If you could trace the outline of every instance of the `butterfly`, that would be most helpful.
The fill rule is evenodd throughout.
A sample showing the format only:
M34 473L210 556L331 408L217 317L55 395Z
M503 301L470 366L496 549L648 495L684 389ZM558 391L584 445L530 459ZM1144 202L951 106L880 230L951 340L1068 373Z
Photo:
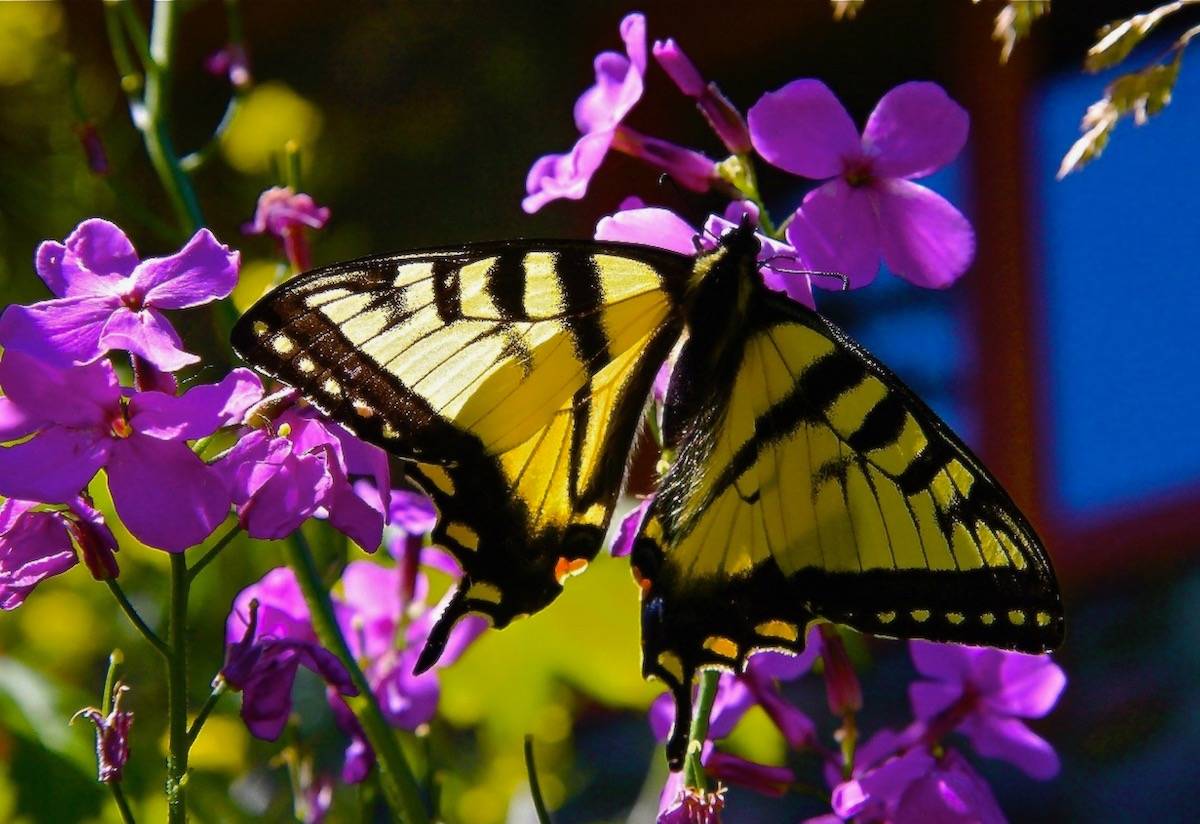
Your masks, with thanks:
M825 619L873 634L1044 652L1060 645L1065 627L1059 590L1044 547L1011 499L960 439L892 372L830 321L762 285L754 227L745 221L694 257L646 246L582 241L507 241L367 258L310 271L273 290L246 312L233 329L233 347L248 363L298 389L311 403L364 439L406 460L410 477L434 500L440 515L432 537L456 556L464 573L418 660L418 672L435 664L455 623L470 612L484 615L498 629L549 604L601 549L655 375L681 340L664 410L663 444L675 456L642 523L631 553L634 577L641 589L644 675L663 679L675 697L675 722L667 750L672 769L683 763L695 673L707 667L742 671L751 653L764 648L800 652L808 624Z

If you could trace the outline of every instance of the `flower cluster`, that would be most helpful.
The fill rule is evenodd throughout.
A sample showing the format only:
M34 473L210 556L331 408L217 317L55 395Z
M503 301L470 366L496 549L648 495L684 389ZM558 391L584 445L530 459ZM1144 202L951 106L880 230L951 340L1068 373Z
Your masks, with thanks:
M744 116L702 74L673 39L654 42L651 54L682 94L693 100L730 156L719 162L701 153L633 130L626 121L643 94L648 68L645 19L633 13L620 23L625 53L604 52L595 59L596 82L576 101L575 120L581 136L569 153L541 157L529 171L524 209L532 213L554 199L580 199L610 150L636 157L662 170L687 189L729 194L733 202L723 217L711 217L704 227L712 233L747 214L763 228L765 282L811 306L810 269L829 274L816 285L860 287L872 281L882 260L892 272L922 287L948 287L967 269L975 253L972 226L952 204L915 181L950 163L965 145L969 116L938 85L926 82L905 83L887 93L871 113L861 134L835 95L818 79L798 79L762 96ZM666 210L626 206L598 227L597 238L650 244L692 254L697 233L686 220ZM751 165L756 157L775 167L817 183L779 226L767 218Z
M816 756L830 788L831 813L809 820L815 824L829 824L852 819L858 822L1001 822L1005 819L987 783L960 752L946 743L951 734L963 735L979 755L1009 761L1032 777L1046 781L1058 772L1058 759L1049 743L1030 730L1023 719L1044 717L1054 706L1067 682L1063 671L1046 656L914 641L908 646L921 679L911 685L909 690L914 720L902 730L881 729L857 748L833 750L822 745L809 718L781 695L780 684L806 674L820 657L831 709L839 718L853 718L862 701L856 678L836 661L846 653L836 632L813 628L808 635L804 654L793 658L769 652L753 656L744 675L721 674L701 761L707 774L718 782L744 787L768 797L782 797L797 780L792 767L754 763L719 749L719 740L727 736L750 707L758 705L776 725L792 751ZM694 809L704 794L683 786L682 773L669 779L661 797L659 821L718 822L717 811L682 819L681 809ZM650 710L650 726L660 740L665 739L672 719L671 696L663 695ZM843 745L854 727L848 723L837 733Z
M247 427L234 447L215 464L202 459L197 446L219 430L240 427L263 398L262 382L248 369L234 369L218 383L195 385L180 394L173 373L196 362L162 310L196 307L229 295L237 281L239 256L202 228L177 254L140 261L125 233L105 220L93 219L82 222L64 243L46 241L36 253L37 272L56 297L28 306L10 305L0 317L0 444L0 495L8 497L0 525L0 580L6 608L19 604L37 582L75 565L74 543L96 577L115 577L115 542L103 519L88 503L87 487L102 469L121 523L145 545L175 553L205 541L236 505L241 523L253 537L280 538L314 514L323 515L369 550L379 546L387 503L380 494L360 498L348 480L351 474L372 474L381 489L388 489L386 456L304 410L289 409L274 423L273 435ZM132 366L133 386L125 386L109 352L126 351Z
M437 669L413 676L414 663L442 606L429 603L430 583L422 567L461 574L446 554L423 543L424 534L412 531L415 523L427 533L434 521L419 519L433 507L426 498L398 489L394 494L389 520L395 564L386 566L370 561L356 561L347 565L339 581L340 595L334 598L334 610L341 630L363 671L387 722L400 729L416 730L434 717L439 695ZM290 568L276 568L237 595L226 623L227 659L220 677L232 688L243 691L242 716L253 735L272 741L282 733L291 712L291 691L299 667L305 667L324 679L336 723L349 737L342 774L343 781L354 783L364 780L374 762L374 754L342 697L358 694L344 666L320 643L296 578ZM474 615L456 624L438 668L452 664L487 625L484 620Z

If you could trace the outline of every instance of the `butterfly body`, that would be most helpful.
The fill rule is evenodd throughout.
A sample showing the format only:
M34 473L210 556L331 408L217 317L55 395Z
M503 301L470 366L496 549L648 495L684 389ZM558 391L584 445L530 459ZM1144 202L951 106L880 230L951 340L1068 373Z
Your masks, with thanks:
M465 575L417 662L420 669L435 663L454 623L469 611L484 614L497 628L547 605L598 552L624 479L628 457L656 371L685 333L664 409L664 441L675 457L635 542L632 562L642 591L644 672L665 680L676 697L677 719L667 754L674 767L682 758L694 673L704 667L742 668L757 648L802 649L807 623L822 617L872 633L1042 651L1062 640L1062 606L1044 548L1010 499L959 439L890 371L823 317L762 286L753 227L744 224L695 257L629 244L517 241L362 260L305 273L249 309L234 331L234 346L250 363L298 388L318 407L352 431L409 462L409 473L434 500L441 515L433 537L457 556Z

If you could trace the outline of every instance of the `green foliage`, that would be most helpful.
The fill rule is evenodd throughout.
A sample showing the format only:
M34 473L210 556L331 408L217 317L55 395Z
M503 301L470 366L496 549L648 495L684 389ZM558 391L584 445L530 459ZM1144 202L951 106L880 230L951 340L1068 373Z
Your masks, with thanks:
M1105 25L1098 33L1098 41L1088 50L1084 65L1086 70L1094 73L1115 66L1126 58L1135 47L1166 17L1183 7L1183 2L1173 2L1159 7L1151 11Z

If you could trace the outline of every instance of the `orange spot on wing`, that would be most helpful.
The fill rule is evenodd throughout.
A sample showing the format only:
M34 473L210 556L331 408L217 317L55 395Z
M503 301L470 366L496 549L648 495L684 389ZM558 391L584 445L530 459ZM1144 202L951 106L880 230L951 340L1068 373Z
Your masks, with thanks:
M582 573L588 566L588 560L583 558L571 559L560 557L557 562L555 568L555 578L561 586L568 577Z

